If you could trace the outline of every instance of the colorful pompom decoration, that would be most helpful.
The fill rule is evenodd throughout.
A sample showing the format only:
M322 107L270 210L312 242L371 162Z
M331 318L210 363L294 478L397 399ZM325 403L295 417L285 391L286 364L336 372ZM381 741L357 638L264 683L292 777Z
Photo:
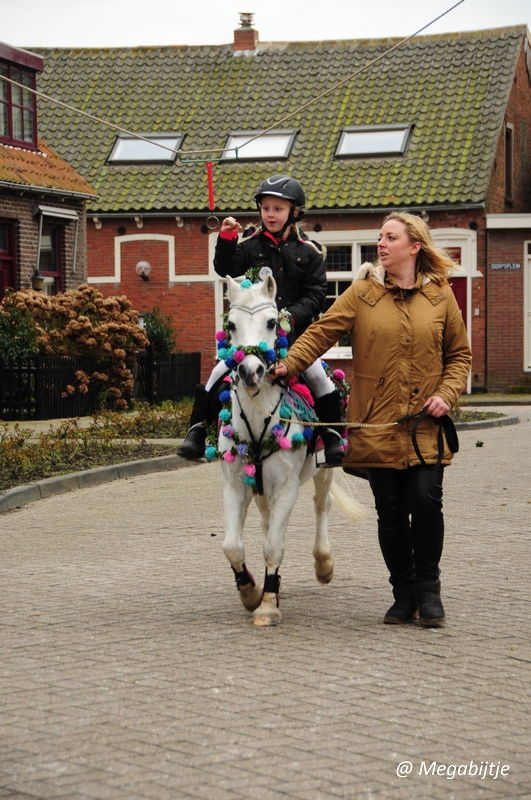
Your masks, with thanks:
M236 363L240 363L244 360L246 356L245 352L239 349L234 352L234 359Z
M225 390L220 393L219 398L220 402L223 403L227 402L230 400L230 396L231 396L230 390Z
M287 437L281 437L278 441L279 447L283 450L289 450L292 448L292 444L291 440Z
M247 464L244 466L244 470L245 474L251 477L255 475L256 473L256 466L253 464Z
M311 428L306 427L303 431L303 435L304 439L308 441L312 439L313 435L313 432Z
M211 461L215 459L217 455L217 451L216 447L212 446L208 446L205 450L205 456L207 460Z
M240 457L244 457L247 454L248 450L248 446L246 443L242 443L237 446L237 452Z
M269 349L269 345L264 341L260 341L258 345L260 351L264 353L267 353Z
M255 486L256 482L255 478L250 476L245 475L243 480L244 484L248 486Z
M250 279L245 279L241 282L240 287L246 289L247 289L252 287L253 285L252 281L248 280Z
M345 375L344 371L340 369L337 369L333 371L333 375L338 379L340 380L344 380L345 379Z
M284 431L283 426L279 424L275 424L271 429L271 432L273 436L278 437L283 435Z
M226 462L231 463L235 461L235 457L232 453L231 451L227 451L223 453L223 458Z
M226 336L224 329L219 331L217 331L215 335L216 340L220 342L225 340Z
M292 441L295 443L300 443L304 442L304 436L303 434L299 432L295 432L292 437Z
M219 418L221 422L229 422L231 419L231 413L228 409L224 408L219 412Z

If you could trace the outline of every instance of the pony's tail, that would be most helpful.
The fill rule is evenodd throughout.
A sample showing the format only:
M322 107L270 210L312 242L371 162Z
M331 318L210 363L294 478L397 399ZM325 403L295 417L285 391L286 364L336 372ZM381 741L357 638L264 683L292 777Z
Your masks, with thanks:
M337 482L333 480L331 487L331 493L334 502L337 506L347 518L354 522L360 522L367 518L368 514L366 508L354 499L351 495L341 488Z

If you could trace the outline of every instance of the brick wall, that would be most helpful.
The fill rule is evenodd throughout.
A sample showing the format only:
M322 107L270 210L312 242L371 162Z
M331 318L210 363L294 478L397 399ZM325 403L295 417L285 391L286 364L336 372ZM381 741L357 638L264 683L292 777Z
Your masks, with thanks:
M492 171L487 192L486 203L487 213L531 213L531 82L526 63L523 40L503 123L500 132ZM509 200L505 195L505 127L508 124L512 125L514 133L513 186L514 186L513 199Z
M508 386L520 383L523 375L524 357L524 240L531 240L531 229L489 231L488 252L488 334L487 344L488 360L488 391L505 391ZM492 269L490 265L499 263L513 263L521 265L519 269Z
M212 282L169 282L168 243L150 239L143 241L123 241L121 245L121 283L95 284L105 297L112 294L125 294L141 314L158 305L163 313L172 315L177 335L177 346L186 351L200 351L202 355L202 381L207 379L213 366L215 353L214 332L216 328L214 292ZM200 230L206 221L202 218L187 218L182 227L178 227L174 217L143 218L143 227L138 229L133 218L101 218L102 228L96 229L92 220L88 220L88 256L90 277L114 275L114 258L115 238L121 236L155 234L173 237L175 249L175 271L178 276L208 275L208 236ZM484 389L486 380L485 345L485 280L479 277L472 280L472 318L468 321L472 331L473 355L473 374L472 385L475 390ZM315 223L319 223L324 231L374 229L376 239L385 215L366 214L346 215L312 215L305 218L305 231L318 240L320 235L312 230ZM485 274L485 218L482 211L431 212L429 227L461 228L468 229L470 225L477 226L478 242L478 269ZM135 273L135 264L142 259L148 261L152 268L148 281L144 281ZM256 215L237 217L243 225L257 220ZM338 361L333 363L349 374L350 362Z
M37 263L39 217L32 214L36 203L43 205L76 211L79 217L76 262L75 270L72 270L75 233L75 225L72 221L62 225L63 267L63 290L70 289L86 281L87 273L86 240L86 218L84 201L68 198L63 202L58 202L57 196L38 197L27 195L21 197L12 192L1 192L0 197L0 218L14 223L16 246L16 289L31 287L31 279ZM55 224L61 221L51 217L46 217L46 221Z

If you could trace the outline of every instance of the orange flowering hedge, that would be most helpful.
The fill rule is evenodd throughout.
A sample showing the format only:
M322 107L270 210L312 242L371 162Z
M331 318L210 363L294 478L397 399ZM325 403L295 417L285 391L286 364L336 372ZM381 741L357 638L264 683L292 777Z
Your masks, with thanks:
M125 409L133 392L134 382L132 371L136 352L147 347L149 342L143 329L138 326L138 314L125 296L115 296L104 298L98 290L84 283L77 288L52 296L27 288L15 292L8 290L0 306L0 313L31 319L35 327L37 347L40 355L90 356L108 362L109 366L106 372L95 372L88 374L81 370L76 373L75 385L66 386L64 395L71 394L76 390L81 392L94 391L99 395L102 405L110 399L116 409Z

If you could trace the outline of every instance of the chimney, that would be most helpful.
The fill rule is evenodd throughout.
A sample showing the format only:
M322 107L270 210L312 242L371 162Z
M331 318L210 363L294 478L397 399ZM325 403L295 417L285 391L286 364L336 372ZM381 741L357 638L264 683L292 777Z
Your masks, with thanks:
M255 50L258 43L258 32L252 27L254 13L240 12L240 28L237 28L234 32L234 51L251 51Z

